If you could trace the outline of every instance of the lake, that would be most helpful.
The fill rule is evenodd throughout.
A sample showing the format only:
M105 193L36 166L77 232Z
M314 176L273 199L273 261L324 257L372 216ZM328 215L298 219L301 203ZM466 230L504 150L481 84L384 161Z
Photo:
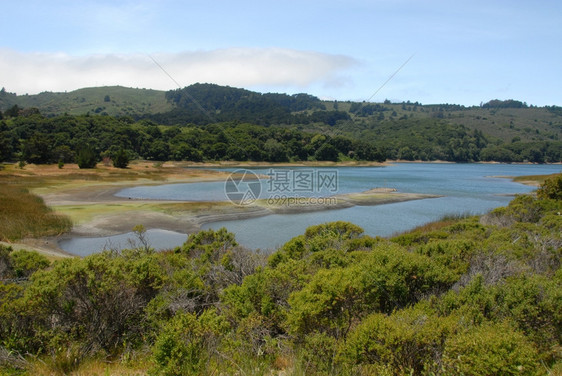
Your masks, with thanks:
M270 168L252 169L246 175L255 174L259 176L269 175L270 179L260 179L256 185L256 180L240 178L232 186L236 190L263 198L276 197L324 197L337 194L365 191L377 187L396 188L398 192L435 194L443 197L372 206L355 206L350 208L294 214L276 214L255 218L208 223L203 225L202 229L225 227L236 235L237 241L244 246L256 249L275 249L293 237L303 233L308 226L339 220L352 222L363 228L366 234L373 236L389 236L441 218L449 214L483 214L494 208L507 205L514 195L534 191L533 187L526 186L498 176L515 176L557 173L561 171L561 165L478 164L399 163L381 167ZM116 196L149 199L207 201L242 200L242 195L234 195L224 182L207 182L201 183L133 187L120 191ZM129 246L127 239L134 239L134 234L130 233L113 237L95 238L75 238L61 241L59 246L70 253L82 255L100 251L104 248L121 248ZM184 242L187 235L155 229L147 231L150 244L157 249L171 248ZM237 169L220 169L232 172Z

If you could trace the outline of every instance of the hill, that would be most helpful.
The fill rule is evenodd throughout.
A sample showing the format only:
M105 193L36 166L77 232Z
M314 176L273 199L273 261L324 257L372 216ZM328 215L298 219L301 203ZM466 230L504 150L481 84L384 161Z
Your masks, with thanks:
M0 110L5 111L15 105L25 108L33 107L39 109L42 114L49 116L65 114L75 115L92 114L101 114L113 116L136 116L169 111L174 107L167 101L165 92L156 90L127 88L119 86L103 87L86 88L66 93L43 92L36 95L23 95L19 96L5 91L0 92Z
M162 124L173 124L190 123L203 124L221 121L244 121L260 125L324 123L330 125L345 122L347 127L371 128L389 121L398 121L418 119L435 119L451 125L462 125L471 131L476 130L487 136L507 142L525 142L559 140L562 135L562 107L536 107L512 100L492 100L479 106L468 107L448 104L424 105L417 102L381 103L322 101L312 95L304 94L291 95L272 93L264 94L243 89L209 84L195 84L184 88L167 92L155 90L127 88L118 86L86 88L66 93L45 92L35 95L15 95L4 90L0 91L0 111L5 111L15 105L24 108L36 107L45 116L68 114L72 115L97 114L116 116L131 116L135 118L148 118Z
M384 150L389 159L469 161L501 161L558 162L562 160L562 107L537 107L515 100L491 100L478 106L468 107L450 104L424 105L417 102L392 103L387 100L382 103L323 101L309 94L296 94L260 93L244 89L210 84L195 84L184 88L166 92L153 90L116 87L87 88L68 93L47 93L19 96L1 90L0 95L0 109L9 115L13 105L29 109L36 107L43 116L51 117L63 114L78 115L108 115L162 126L203 127L221 123L236 124L245 123L267 127L275 126L324 135L333 139L332 146L343 154L339 157L356 159L359 151L337 142L339 137L366 142L378 150Z

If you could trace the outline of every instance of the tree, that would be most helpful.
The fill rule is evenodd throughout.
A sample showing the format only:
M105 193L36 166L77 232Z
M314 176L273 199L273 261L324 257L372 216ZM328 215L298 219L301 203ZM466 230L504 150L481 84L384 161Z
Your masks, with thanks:
M324 143L315 153L314 155L317 161L332 161L336 162L338 159L338 150L332 145L328 143Z
M15 105L13 106L4 112L4 116L9 117L18 117L22 109L17 105Z
M93 148L89 146L86 146L79 150L76 158L78 166L82 169L95 168L97 163L98 156L95 152Z
M159 139L152 142L149 149L148 154L149 159L160 161L165 161L169 159L170 153L169 144Z
M229 160L242 161L246 161L248 158L244 149L243 150L240 146L234 145L230 145L232 146L229 146L226 152L226 158Z
M12 137L7 126L5 122L0 121L0 162L7 161L11 160L13 151L12 141Z
M266 153L266 160L273 162L284 162L288 160L287 155L285 148L281 143L274 139L272 137L266 141L264 145L264 149Z
M129 162L129 157L127 152L122 148L117 151L113 157L113 166L119 168L125 168L128 166Z
M52 142L45 134L35 133L30 139L24 142L23 151L23 156L24 160L30 163L36 163L36 164L53 162L53 158L51 146Z

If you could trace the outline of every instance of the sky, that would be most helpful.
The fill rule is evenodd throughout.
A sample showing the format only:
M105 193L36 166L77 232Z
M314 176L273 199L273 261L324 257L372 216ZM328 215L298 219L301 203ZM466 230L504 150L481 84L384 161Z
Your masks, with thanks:
M94 0L1 0L0 8L0 87L18 94L34 94L45 91L62 92L86 87L119 85L129 87L169 90L199 82L240 87L256 91L294 94L304 92L326 99L381 102L385 100L419 102L424 104L451 103L472 106L494 99L516 99L535 105L562 105L562 2L558 0L520 1L475 0L467 1L445 0L286 0L282 1L160 0Z

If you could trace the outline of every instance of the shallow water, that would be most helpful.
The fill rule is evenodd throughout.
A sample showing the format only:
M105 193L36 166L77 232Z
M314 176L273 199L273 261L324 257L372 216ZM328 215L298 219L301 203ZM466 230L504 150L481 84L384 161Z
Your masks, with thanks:
M80 256L85 256L105 250L120 250L128 248L134 248L141 245L136 234L132 232L106 237L76 237L59 241L59 247L68 252ZM146 238L151 246L159 250L167 249L171 249L184 243L187 239L188 235L171 231L159 229L148 229L145 234Z
M362 227L371 236L389 236L441 218L448 214L483 214L496 207L507 205L514 194L531 192L535 188L512 182L508 179L493 176L514 176L557 173L561 171L561 165L474 164L439 164L406 163L380 167L294 168L290 170L281 168L252 169L258 176L269 174L274 178L285 178L283 188L289 189L281 191L272 185L270 181L262 179L259 189L260 199L281 195L294 196L313 196L324 197L329 195L363 191L378 187L390 187L402 192L436 194L445 197L374 206L360 206L344 209L297 214L271 215L263 217L203 224L202 229L225 227L236 235L236 239L240 244L251 248L274 249L295 236L303 233L308 226L326 222L340 220L352 222ZM224 182L205 182L207 183L175 184L129 188L117 193L121 197L161 199L166 200L217 201L227 200ZM100 251L110 240L115 248L118 239L127 246L126 238L134 238L133 233L107 238L77 238L59 243L68 252L82 255ZM186 241L186 235L168 231L148 230L148 237L151 245L158 249L172 248ZM310 173L314 184L295 192L304 185L295 184L296 171L301 175ZM314 180L319 173L336 175L337 184L320 186L320 180ZM231 172L236 169L223 169Z

